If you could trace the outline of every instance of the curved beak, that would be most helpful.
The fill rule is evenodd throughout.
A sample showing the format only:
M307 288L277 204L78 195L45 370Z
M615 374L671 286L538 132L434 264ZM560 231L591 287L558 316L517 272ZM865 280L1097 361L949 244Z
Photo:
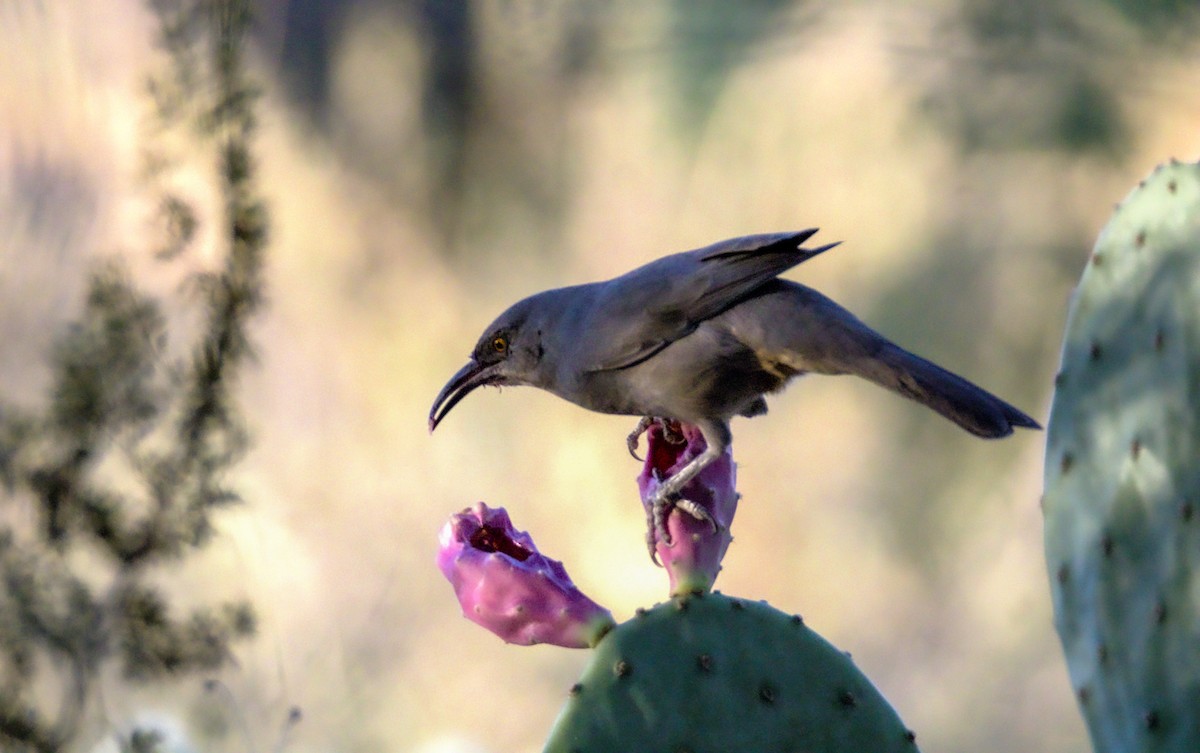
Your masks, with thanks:
M477 387L499 383L501 378L496 372L497 364L485 367L472 359L452 377L439 393L434 402L429 415L429 431L432 433L453 407Z

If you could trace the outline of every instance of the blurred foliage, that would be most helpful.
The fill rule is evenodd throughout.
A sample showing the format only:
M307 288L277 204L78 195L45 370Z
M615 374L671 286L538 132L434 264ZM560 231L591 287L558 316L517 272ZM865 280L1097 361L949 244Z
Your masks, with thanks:
M676 85L674 91L678 115L676 123L682 133L693 138L699 135L722 92L728 76L748 58L758 54L769 36L792 35L800 33L796 28L780 27L780 17L785 11L805 4L796 0L752 0L748 2L730 3L719 0L670 0L671 20L669 58Z
M161 199L159 215L161 219L164 242L157 254L163 261L171 261L180 255L193 242L198 226L198 219L193 207L179 196L168 194Z
M1159 36L1165 31L1171 29L1181 30L1192 29L1200 22L1200 9L1194 0L1105 0L1105 2L1119 10L1123 15L1149 32Z
M934 31L932 50L916 43L898 50L903 72L920 83L922 111L963 155L951 165L950 185L974 186L989 166L1029 153L1119 162L1134 148L1135 125L1123 99L1137 83L1133 47L1123 40L1129 20L1147 27L1166 22L1194 30L1200 18L1193 4L1160 2L1153 13L1114 15L1108 7L1126 5L1118 0L955 0ZM923 352L937 360L940 353L955 354L957 367L968 375L986 375L992 344L977 337L977 333L1003 331L995 310L985 305L992 282L1003 275L1004 267L1045 259L1070 260L1060 269L1062 289L1070 286L1080 248L1059 246L1065 239L1047 238L1047 248L1004 249L1010 229L998 224L989 204L968 190L944 191L933 237L913 239L913 259L882 293L867 319L893 323L898 342L912 342L917 333L904 333L905 322L954 322L953 326L919 327ZM964 524L960 501L935 492L978 470L965 463L946 463L938 453L938 439L922 429L921 416L911 413L889 427L891 433L917 451L896 457L889 492L893 501L883 512L890 523L885 527L898 553L929 577L937 577L940 560L959 539L953 529ZM986 385L1020 405L1036 404L1042 386L1032 379L1006 384L983 380ZM1013 352L1013 359L1031 364L1038 354ZM917 463L926 472L904 473L902 466ZM1000 183L992 191L1024 189ZM1010 351L1021 344L1004 342Z
M231 644L255 631L255 614L248 603L180 610L172 607L173 597L152 583L155 567L184 557L212 536L212 513L240 499L224 482L224 475L246 450L247 439L231 397L237 372L251 354L246 323L262 303L262 270L267 224L265 208L256 193L250 148L255 92L246 82L241 55L249 20L247 3L239 0L153 0L171 70L152 80L149 88L161 128L184 124L203 134L217 158L224 214L221 234L227 244L223 267L194 278L206 323L190 358L180 363L166 357L168 330L159 303L140 292L119 263L103 264L92 273L82 315L53 343L53 381L47 403L40 412L0 403L0 470L6 510L0 539L0 749L46 753L63 750L81 733L89 707L96 701L101 667L116 662L129 680L142 682L218 668L230 659ZM165 239L161 258L175 258L189 247L199 223L194 208L170 193L159 202ZM158 737L141 729L122 743L129 750L156 750ZM169 170L170 159L149 154L153 171ZM62 696L49 699L46 688L57 687Z
M1071 0L961 0L958 10L946 23L938 40L944 49L923 72L927 75L925 104L929 114L957 140L964 151L1018 149L1051 149L1116 155L1128 148L1129 128L1117 102L1111 41L1100 26L1087 18L1096 8Z
M580 82L599 75L620 58L667 71L672 83L661 102L684 149L696 149L732 73L749 60L794 50L820 22L825 11L803 0L701 1L543 3L533 0L482 3L465 0L407 0L384 3L374 0L298 0L286 4L277 22L282 40L279 72L294 99L321 130L336 131L337 113L331 97L334 55L355 11L375 10L407 27L422 48L418 76L421 140L418 157L427 168L418 190L403 191L396 167L374 158L353 138L340 144L343 158L368 173L431 221L446 254L483 254L510 223L534 250L555 247L567 215L574 141L564 122ZM1177 0L1144 3L1124 0L960 0L940 12L942 28L927 45L915 41L902 74L923 81L925 110L965 152L1044 149L1115 157L1128 151L1132 128L1117 99L1130 61L1121 61L1112 20L1122 16L1149 29L1186 28L1198 18L1193 4ZM623 34L663 23L662 39L645 50ZM536 70L506 57L513 47L534 58Z
M472 18L472 3L455 0L405 0L387 4L388 10L399 15L419 36L425 61L419 83L424 158L433 166L426 188L432 194L428 211L437 214L447 245L455 232L454 219L459 214L465 185L469 180L468 149L473 131L478 129L479 90L477 55L479 36ZM356 9L378 4L356 0L345 2L326 0L297 0L285 4L279 76L295 103L323 130L331 130L334 50L348 18ZM368 171L381 170L380 179L392 171L356 152L357 141L341 155L351 164Z
M1116 8L1121 16L1165 44L1171 28L1176 40L1189 39L1200 24L1200 8L1185 0L1012 0L960 0L941 31L938 54L930 56L930 64L916 66L926 80L925 106L932 117L956 139L964 151L1049 149L1114 157L1127 152L1133 127L1117 98L1124 88L1139 85L1134 70L1141 61L1131 59L1119 37L1123 30L1105 9Z

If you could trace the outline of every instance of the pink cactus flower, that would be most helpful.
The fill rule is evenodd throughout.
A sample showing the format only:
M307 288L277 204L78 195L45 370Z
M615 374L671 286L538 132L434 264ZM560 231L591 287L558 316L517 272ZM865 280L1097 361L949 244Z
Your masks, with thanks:
M730 528L736 509L739 496L736 491L736 468L730 448L682 489L682 496L707 512L712 521L702 520L677 507L667 515L666 528L670 538L669 544L656 535L651 524L649 535L654 537L655 554L669 573L671 596L710 591L721 568L721 561L732 539ZM664 480L668 478L705 450L707 445L699 429L691 425L656 421L647 428L648 448L645 463L637 482L648 516L651 497Z
M490 508L481 502L452 516L440 532L437 564L452 585L467 618L490 630L509 643L529 645L544 643L573 648L593 647L615 623L609 611L599 606L575 587L561 563L541 554L528 533L515 530L504 508Z

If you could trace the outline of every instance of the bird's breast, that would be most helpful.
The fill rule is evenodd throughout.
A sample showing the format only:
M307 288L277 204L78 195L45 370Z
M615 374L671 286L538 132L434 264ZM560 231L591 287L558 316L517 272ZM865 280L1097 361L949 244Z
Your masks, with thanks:
M691 422L704 418L727 418L745 413L766 393L777 389L795 372L761 357L727 331L717 327L703 324L690 334L668 345L649 359L628 368L596 372L587 375L587 386L578 392L592 402L583 406L607 413L663 416Z

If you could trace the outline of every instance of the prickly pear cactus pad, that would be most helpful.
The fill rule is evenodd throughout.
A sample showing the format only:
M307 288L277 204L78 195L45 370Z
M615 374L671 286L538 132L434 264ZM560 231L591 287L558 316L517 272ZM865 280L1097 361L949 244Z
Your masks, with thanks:
M1097 752L1136 751L1200 752L1200 219L1200 165L1173 163L1160 167L1128 195L1102 233L1072 301L1048 430L1044 495L1045 545L1057 628L1064 647L1071 679Z
M743 601L714 593L679 597L642 613L605 635L579 683L573 687L545 748L546 753L652 753L730 753L734 751L830 753L916 752L915 737L851 660L807 627L801 620L759 602Z

